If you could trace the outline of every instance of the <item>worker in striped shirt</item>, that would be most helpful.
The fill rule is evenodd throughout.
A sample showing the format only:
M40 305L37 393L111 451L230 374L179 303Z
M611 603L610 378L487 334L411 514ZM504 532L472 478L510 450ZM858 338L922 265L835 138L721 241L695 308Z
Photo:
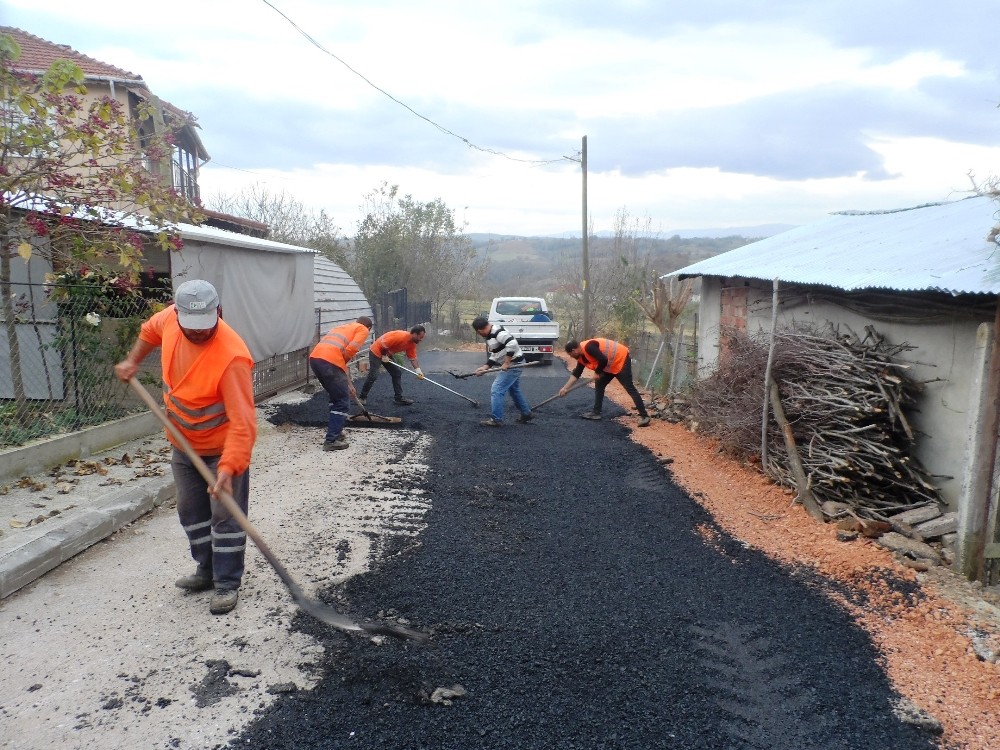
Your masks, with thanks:
M475 375L480 376L492 367L501 369L491 387L491 417L480 423L485 426L498 427L503 425L504 415L505 396L509 393L520 412L517 422L525 424L533 418L530 406L520 388L521 368L509 369L512 364L518 365L524 363L524 357L516 338L500 325L491 323L485 317L479 316L472 321L472 328L486 340L487 354L487 363L476 370Z

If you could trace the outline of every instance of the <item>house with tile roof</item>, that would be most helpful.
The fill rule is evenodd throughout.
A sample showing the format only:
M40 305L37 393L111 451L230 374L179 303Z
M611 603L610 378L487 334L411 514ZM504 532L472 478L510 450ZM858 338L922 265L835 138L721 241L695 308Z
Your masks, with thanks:
M345 310L354 316L355 309L372 313L358 286L339 267L324 263L318 278L312 249L269 240L266 224L214 211L202 210L203 220L198 225L181 223L172 227L183 246L168 251L151 240L144 244L142 260L144 285L160 287L161 282L173 288L189 278L203 278L213 283L219 292L227 322L244 338L254 359L254 394L260 399L308 379L308 352L321 333L320 324L332 316L319 314L332 305L335 322ZM167 128L174 134L170 164L151 165L175 190L193 204L200 205L199 170L210 158L201 140L195 116L155 96L141 75L84 55L70 47L45 40L20 29L0 26L0 34L11 35L22 53L11 65L19 73L42 74L57 60L67 60L82 69L88 100L114 99L131 113L140 138ZM53 405L54 410L70 401L74 359L55 343L62 313L50 297L46 277L57 270L43 253L35 252L23 263L10 263L11 277L3 282L19 312L0 325L0 399L17 399ZM143 103L150 104L155 116L142 119ZM22 214L33 210L31 200L22 201ZM19 357L12 356L11 339L18 343ZM146 359L150 369L156 366L155 356Z
M10 35L21 49L21 54L13 67L20 72L42 74L57 60L65 60L75 64L84 72L88 100L98 99L107 96L121 103L129 112L141 139L165 128L174 131L174 141L170 164L157 165L166 181L193 204L200 201L198 170L210 158L199 136L197 120L193 115L155 96L141 76L113 65L95 59L77 51L68 45L51 42L17 28L0 26L0 33ZM154 103L155 116L143 119L139 114L140 102Z

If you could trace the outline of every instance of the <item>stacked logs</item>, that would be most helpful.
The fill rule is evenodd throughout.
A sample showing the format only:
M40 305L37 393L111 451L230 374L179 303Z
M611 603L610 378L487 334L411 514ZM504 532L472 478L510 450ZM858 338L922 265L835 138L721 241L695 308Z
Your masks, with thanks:
M923 386L907 375L908 365L898 360L899 355L914 348L907 344L891 345L869 325L863 339L853 333L820 332L803 328L776 331L772 378L778 383L781 403L794 434L797 451L813 496L820 503L842 504L861 517L884 520L900 511L939 501L938 492L917 460L910 454L915 434L906 417ZM761 415L769 340L766 334L751 336L733 331L727 338L727 355L716 374L697 385L692 396L692 418L700 429L715 436L729 454L752 460L759 457ZM772 414L768 430L767 473L784 486L796 488L784 440Z

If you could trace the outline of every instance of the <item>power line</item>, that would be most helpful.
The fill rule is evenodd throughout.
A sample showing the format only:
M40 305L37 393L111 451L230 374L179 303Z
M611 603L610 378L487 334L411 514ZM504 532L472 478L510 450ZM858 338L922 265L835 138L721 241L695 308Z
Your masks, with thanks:
M542 160L521 159L493 149L481 147L423 115L378 86L335 54L327 49L272 3L268 0L262 1L284 18L290 25L319 50L336 60L371 87L407 110L412 114L428 123L443 133L453 137L463 142L470 148L486 153L499 156L513 161L535 165L553 164L564 160L579 161L570 157L562 157L558 159Z
M265 174L251 170L236 167L220 163L214 160L211 160L203 166L210 166L233 170L261 177L265 179L271 179L275 178L285 180L290 180L292 179L278 174Z

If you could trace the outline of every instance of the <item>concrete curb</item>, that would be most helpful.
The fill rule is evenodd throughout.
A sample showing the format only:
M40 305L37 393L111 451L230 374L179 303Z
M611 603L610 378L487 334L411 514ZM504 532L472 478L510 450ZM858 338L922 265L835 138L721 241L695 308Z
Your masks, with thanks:
M162 425L154 414L145 412L109 423L38 441L28 445L0 451L0 479L15 479L20 476L44 471L72 459L82 459L137 438L162 433Z
M153 477L135 485L115 491L88 505L39 525L39 534L20 543L8 550L0 549L0 599L5 598L77 554L100 541L174 497L175 489L172 475Z

